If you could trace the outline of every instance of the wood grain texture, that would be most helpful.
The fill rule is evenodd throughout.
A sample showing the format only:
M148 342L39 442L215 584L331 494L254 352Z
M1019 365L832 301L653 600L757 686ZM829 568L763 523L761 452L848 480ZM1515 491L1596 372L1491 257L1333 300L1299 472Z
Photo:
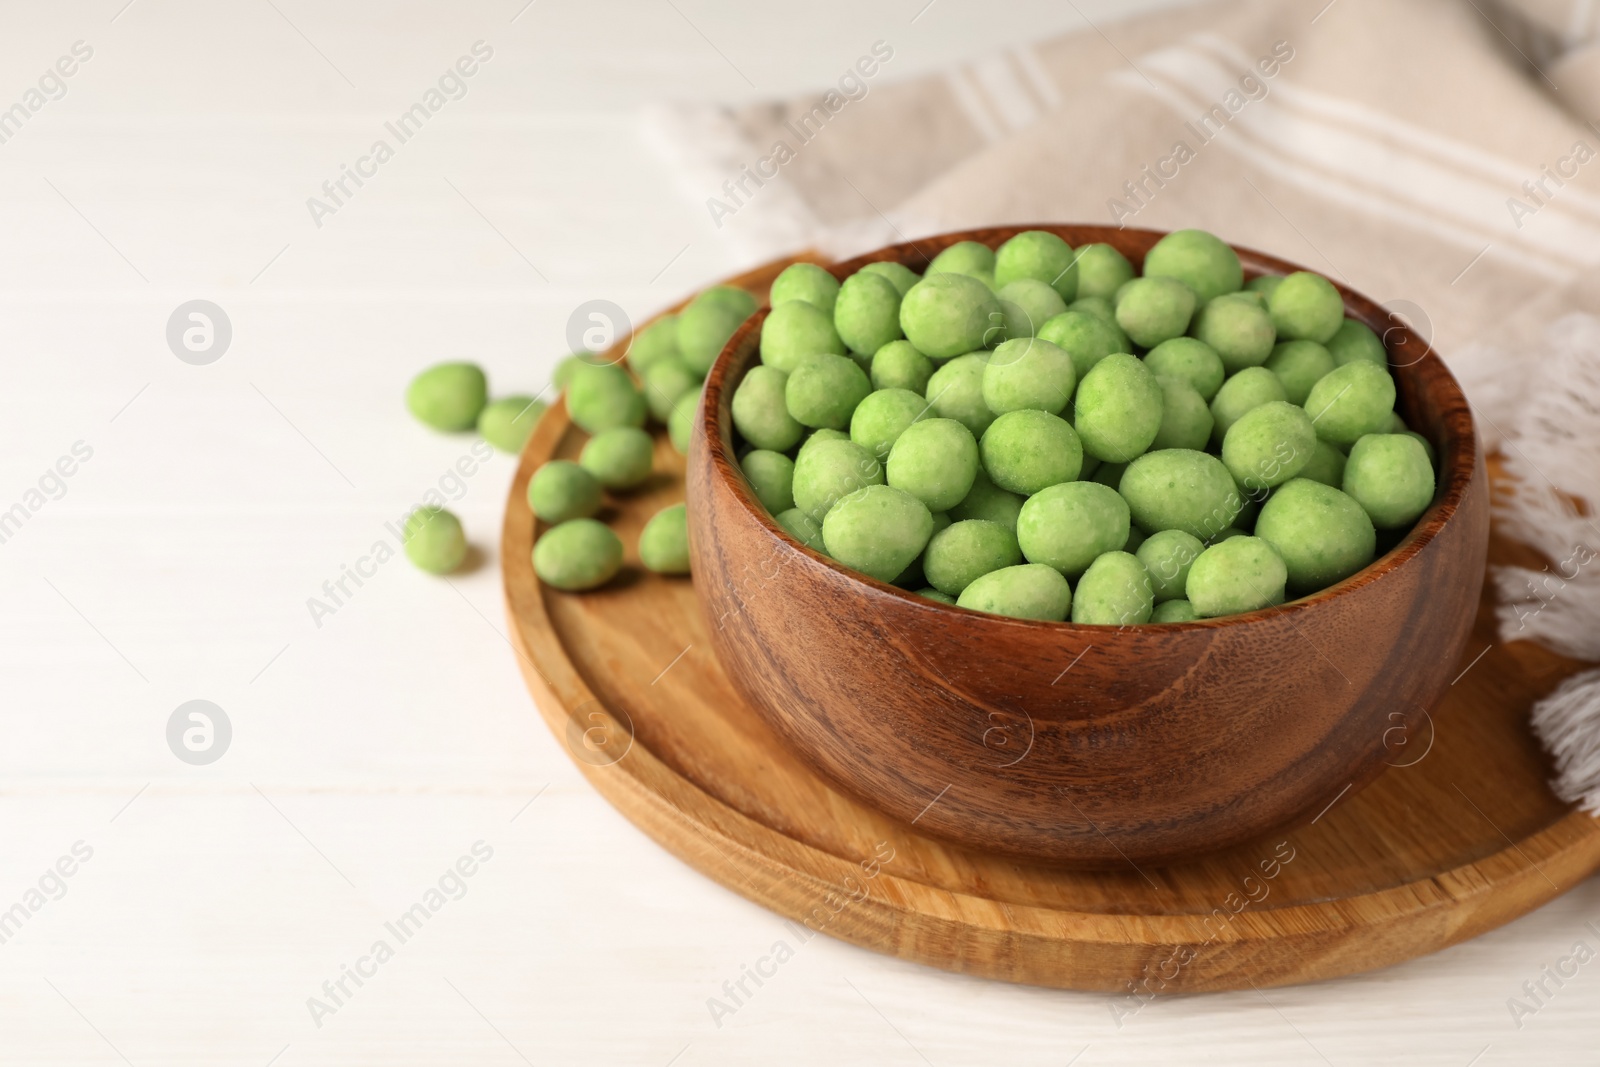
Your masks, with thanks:
M744 696L797 751L834 782L896 818L966 846L1083 866L1161 863L1211 852L1316 814L1332 792L1352 782L1358 789L1382 769L1392 714L1432 707L1465 644L1482 577L1488 529L1487 481L1466 401L1439 357L1417 336L1360 295L1344 291L1350 313L1387 336L1403 413L1439 450L1440 476L1436 502L1404 539L1369 567L1336 586L1281 607L1199 623L1115 628L1004 618L942 605L855 573L795 541L764 512L737 468L728 404L744 371L756 361L763 311L745 322L708 378L701 416L706 422L688 462L695 572L719 657ZM843 278L871 259L897 259L920 271L938 250L962 239L996 245L1024 228L959 232L886 249L832 268ZM1107 227L1049 227L1074 246L1107 241L1137 264L1161 233ZM1297 270L1293 264L1240 249L1248 276Z
M599 791L647 834L708 877L808 927L877 951L964 973L1061 988L1129 992L1128 1011L1146 994L1278 986L1374 969L1438 950L1516 918L1571 888L1600 865L1600 822L1561 804L1545 787L1546 761L1526 729L1527 708L1580 666L1526 643L1498 645L1490 600L1480 600L1465 653L1431 714L1397 707L1381 741L1387 754L1370 788L1330 789L1311 823L1162 869L1130 862L1106 870L1071 870L954 845L892 818L836 789L800 759L740 695L710 650L711 634L688 581L645 574L637 564L636 535L655 509L681 500L683 461L662 439L656 454L661 476L638 494L618 499L608 516L628 546L627 574L596 594L565 594L538 586L529 563L536 525L524 502L527 479L545 459L575 456L585 440L559 405L546 415L525 451L507 503L502 545L507 610L519 663L546 721ZM1491 560L1528 563L1527 550L1492 540ZM779 265L733 280L759 292Z

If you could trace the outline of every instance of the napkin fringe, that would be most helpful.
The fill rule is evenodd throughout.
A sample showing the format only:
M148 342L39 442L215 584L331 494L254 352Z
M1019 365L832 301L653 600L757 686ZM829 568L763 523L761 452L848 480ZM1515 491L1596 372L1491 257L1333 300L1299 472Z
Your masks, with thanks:
M1545 330L1541 354L1520 364L1535 368L1503 431L1500 448L1509 484L1495 495L1492 515L1501 534L1536 549L1547 561L1543 567L1498 566L1491 569L1498 595L1496 613L1502 641L1531 640L1566 656L1592 661L1600 660L1600 529L1591 508L1600 498L1600 318L1576 311L1557 320Z
M1555 775L1550 784L1552 791L1565 802L1577 804L1591 815L1600 816L1600 669L1587 671L1569 678L1553 692L1535 705L1530 720L1534 732L1555 763Z

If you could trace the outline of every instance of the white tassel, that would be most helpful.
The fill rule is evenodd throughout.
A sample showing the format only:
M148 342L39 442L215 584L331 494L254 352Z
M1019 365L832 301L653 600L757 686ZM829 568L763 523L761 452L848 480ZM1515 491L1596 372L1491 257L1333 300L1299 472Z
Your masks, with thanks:
M1551 562L1541 572L1519 567L1495 567L1493 575L1499 597L1497 613L1502 641L1532 640L1572 658L1600 661L1600 521L1581 512L1600 502L1600 317L1572 312L1547 326L1539 358L1525 361L1534 370L1509 425L1503 425L1502 459L1510 484L1494 495L1493 516L1499 533L1536 549Z
M1519 385L1496 384L1484 372L1492 363L1493 349L1482 345L1467 362L1465 378L1475 384L1469 394L1483 421L1494 425L1509 483L1494 495L1493 514L1498 533L1538 550L1550 563L1541 570L1509 565L1492 568L1501 641L1530 640L1570 658L1600 661L1600 524L1593 516L1594 505L1600 505L1600 317L1571 312L1546 327L1540 352L1516 362L1533 370L1531 374L1507 375L1499 365L1499 377L1522 379ZM1530 725L1555 764L1556 774L1549 786L1558 797L1600 817L1600 669L1574 675L1533 708Z
M1555 762L1556 776L1550 783L1552 791L1563 801L1578 804L1590 814L1600 816L1600 670L1591 670L1570 677L1552 693L1537 703L1532 711L1531 724L1536 735Z
M1581 569L1576 562L1584 558L1585 548L1564 569L1559 559L1556 567L1538 571L1516 566L1498 566L1491 569L1496 591L1496 613L1501 641L1530 640L1569 658L1592 661L1600 660L1600 579L1595 572L1600 566L1593 562Z

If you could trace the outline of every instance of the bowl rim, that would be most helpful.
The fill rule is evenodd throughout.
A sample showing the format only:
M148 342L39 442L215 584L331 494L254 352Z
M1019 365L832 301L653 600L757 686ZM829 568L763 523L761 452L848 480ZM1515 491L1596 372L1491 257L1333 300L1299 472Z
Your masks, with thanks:
M1400 542L1350 577L1311 594L1254 611L1194 621L1109 626L998 615L936 601L855 571L800 542L781 527L757 500L736 459L732 439L729 384L740 349L749 344L751 357L758 352L759 331L772 306L765 302L741 324L721 350L707 376L695 421L706 446L711 472L731 489L734 497L764 531L787 548L879 594L892 594L918 609L955 611L996 626L1086 633L1168 633L1247 625L1282 614L1295 615L1381 580L1417 556L1455 516L1470 488L1479 458L1479 444L1469 402L1440 355L1406 323L1366 296L1317 271L1339 291L1347 314L1377 332L1384 345L1389 371L1398 378L1393 356L1403 350L1409 361L1397 368L1419 376L1418 395L1429 395L1445 428L1444 439L1432 441L1438 453L1435 499ZM1036 230L1093 235L1092 244L1114 235L1135 235L1153 242L1173 231L1094 224L1037 223L948 231L921 238L941 249L967 239L994 247L1018 233ZM869 263L891 260L924 271L933 257L914 239L821 266L841 281ZM1286 275L1308 269L1285 259L1229 243L1244 265L1246 280L1265 274ZM746 373L754 363L748 355L739 370Z

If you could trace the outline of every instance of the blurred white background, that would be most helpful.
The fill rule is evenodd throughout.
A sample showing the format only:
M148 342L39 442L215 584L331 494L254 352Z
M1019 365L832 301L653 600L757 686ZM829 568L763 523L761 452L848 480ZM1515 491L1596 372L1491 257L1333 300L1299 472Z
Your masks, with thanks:
M78 841L93 853L0 949L0 1062L23 1064L817 1064L1371 1063L1511 1063L1593 1051L1595 975L1586 974L1517 1032L1504 1004L1600 910L1594 881L1528 918L1451 951L1377 974L1308 987L1160 1002L1118 1028L1105 999L965 980L818 938L736 1018L714 1025L705 1002L776 937L780 920L690 871L638 832L589 789L534 711L504 637L495 543L513 461L499 456L462 483L453 507L490 563L445 583L392 560L318 627L306 606L470 449L413 424L400 399L413 372L443 358L481 361L497 391L538 391L566 347L567 316L585 299L613 299L639 318L744 265L718 239L697 190L684 190L641 137L638 108L667 99L750 100L825 86L875 38L894 42L896 80L1161 4L934 1L763 6L695 0L315 4L304 0L105 0L10 7L0 45L0 110L20 100L80 40L93 54L0 148L0 512L22 502L30 516L0 544L0 669L6 742L0 749L0 911L21 900ZM319 227L305 205L478 40L494 50L466 88ZM478 841L494 851L451 903L319 1026L306 1005ZM232 745L215 764L187 766L167 748L167 718L189 699L215 701L232 721ZM194 298L216 302L232 323L229 350L205 367L177 360L164 338L169 314ZM33 499L42 475L80 442L93 456Z

